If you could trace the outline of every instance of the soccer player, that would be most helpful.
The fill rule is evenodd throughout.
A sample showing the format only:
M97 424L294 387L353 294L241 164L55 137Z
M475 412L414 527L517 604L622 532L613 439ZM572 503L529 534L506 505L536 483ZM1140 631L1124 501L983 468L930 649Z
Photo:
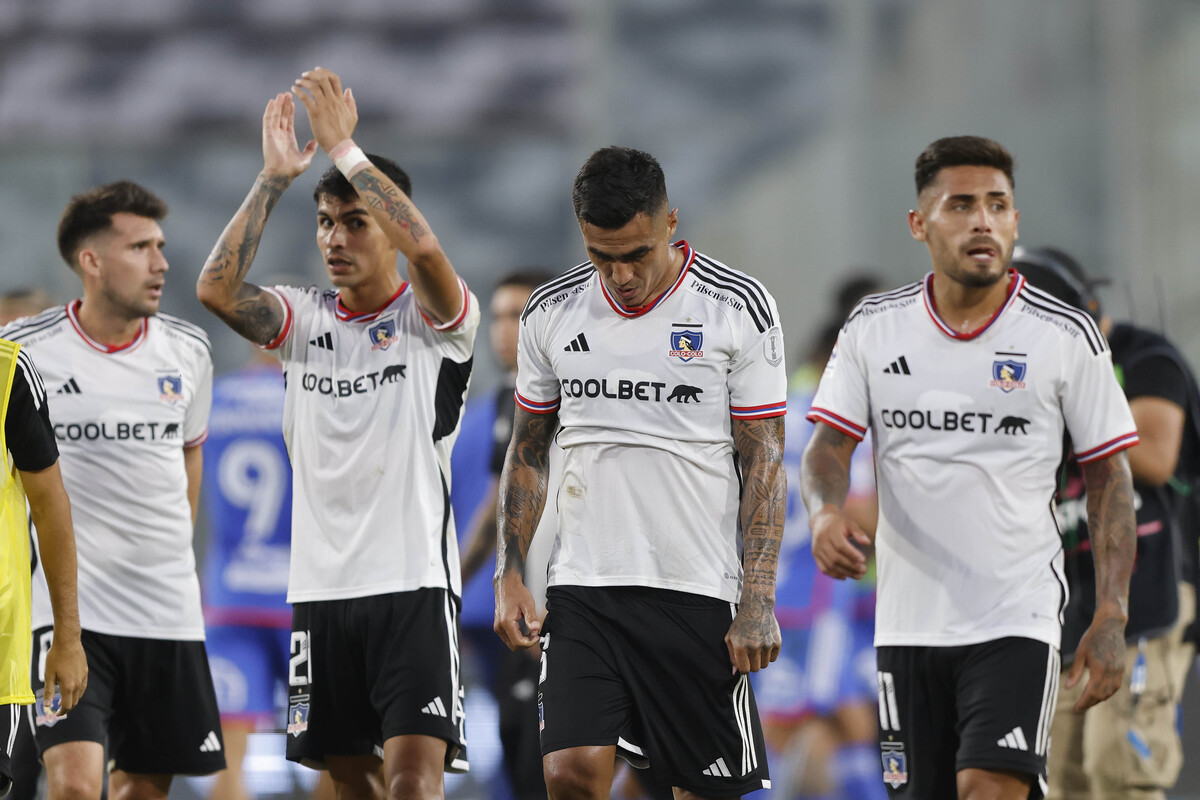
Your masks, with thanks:
M50 413L61 452L63 480L72 500L79 561L79 602L83 644L90 667L90 688L66 719L38 716L34 733L45 764L50 797L100 798L104 769L104 742L109 746L111 796L122 798L166 798L173 774L208 774L224 767L219 718L204 645L204 627L192 543L211 393L212 368L208 338L198 327L158 311L168 268L160 222L168 211L162 200L135 183L121 180L72 197L57 228L59 252L81 279L84 297L13 324L4 334L25 345L38 359L49 390ZM34 576L34 685L41 688L41 656L59 633L44 605L46 572L40 564Z
M494 557L496 551L498 486L506 452L512 437L520 317L533 291L553 276L544 270L528 269L509 273L498 281L490 299L491 322L489 332L493 353L504 372L492 402L491 448L488 454L489 483L473 515L462 559L463 582L466 587L475 574ZM506 774L516 800L532 800L546 797L546 788L541 768L535 693L539 672L536 650L508 651L488 627L487 642L476 641L486 660L494 661L491 686L499 708L500 732ZM494 596L489 592L487 603L488 616L494 620ZM526 576L532 582L536 577L528 573L538 567L530 563ZM464 588L464 610L468 590Z
M1079 715L1072 710L1081 688L1060 692L1052 728L1053 745L1049 763L1050 799L1071 800L1164 799L1178 777L1184 755L1177 722L1179 703L1196 648L1186 631L1195 621L1195 599L1197 531L1192 494L1200 476L1200 398L1192 372L1183 356L1163 335L1126 323L1117 323L1104 313L1092 283L1072 256L1054 248L1017 249L1012 262L1031 285L1091 314L1111 347L1114 365L1137 426L1139 443L1127 452L1137 499L1137 568L1131 580L1125 656L1127 679L1111 699ZM1062 650L1065 663L1069 661L1095 607L1095 573L1090 555L1089 529L1082 477L1073 461L1068 461L1060 480L1056 511L1065 541L1065 564L1070 596L1065 615Z
M781 634L772 610L786 490L782 459L786 380L775 302L759 281L696 252L686 241L671 242L679 219L668 203L663 171L651 155L630 148L610 147L594 152L574 179L573 203L589 260L536 290L522 313L514 431L499 489L496 631L512 649L543 643L539 704L544 773L551 796L608 798L616 754L676 788L677 796L731 797L769 785L762 732L748 676L777 658ZM549 568L545 625L541 624L521 572L546 495L549 449L555 437L565 451L562 483L556 499L559 524Z
M304 73L292 90L306 108L316 138L301 150L294 134L295 105L290 93L269 100L263 119L264 166L244 203L223 232L199 279L196 292L205 305L245 338L280 355L286 378L284 432L293 466L292 544L288 596L294 607L289 674L288 759L331 771L340 798L442 796L444 769L465 771L462 695L458 671L459 563L453 518L449 504L449 456L457 431L470 373L473 341L481 317L475 301L412 200L408 176L392 161L364 154L350 139L357 120L353 97L333 72L320 68ZM285 189L309 166L318 144L335 160L315 188L317 243L334 289L256 286L244 281L268 216ZM401 279L396 262L401 253L408 259L408 281ZM375 777L382 758L385 787Z
M1011 154L994 141L977 137L952 137L933 142L916 160L917 209L909 212L910 233L929 248L934 270L921 281L864 299L848 317L808 417L819 423L803 458L802 491L810 516L814 555L821 569L835 578L862 577L868 540L843 512L851 453L870 427L875 450L880 514L875 542L878 567L876 629L883 778L892 797L1040 798L1045 791L1046 753L1059 673L1060 614L1065 598L1061 546L1050 508L1065 429L1069 431L1088 486L1097 577L1097 609L1066 682L1070 688L1089 673L1077 709L1089 707L1111 695L1121 683L1129 579L1134 553L1132 490L1125 449L1138 442L1132 418L1113 373L1109 349L1090 317L1031 287L1009 264L1018 231Z
M70 504L64 485L43 381L29 353L17 343L0 338L0 451L9 461L0 486L0 590L5 598L0 607L0 743L0 798L9 794L18 775L10 762L22 706L35 702L29 671L32 637L29 533L26 500L36 527L57 637L52 647L43 653L45 684L53 688L35 711L43 717L57 719L75 708L87 684L87 663L81 642L77 603L76 556Z

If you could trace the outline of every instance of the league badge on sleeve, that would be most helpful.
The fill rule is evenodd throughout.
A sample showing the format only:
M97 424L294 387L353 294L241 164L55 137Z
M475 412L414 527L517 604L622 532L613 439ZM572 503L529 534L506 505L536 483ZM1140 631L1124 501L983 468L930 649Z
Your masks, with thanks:
M173 405L183 398L182 378L180 373L176 372L174 373L160 374L157 377L157 386L159 393L160 399Z
M684 362L688 362L694 358L703 357L703 335L701 331L682 330L680 331L672 331L670 335L670 349L668 353L669 357L675 357Z
M1026 363L1008 359L994 361L992 367L992 379L989 385L1001 389L1004 393L1009 393L1016 389L1024 389L1026 385L1024 379L1026 372Z
M396 332L396 323L394 318L389 317L368 328L368 335L372 343L372 350L387 349L390 345L398 340Z
M907 761L903 743L899 742L881 742L881 754L883 770L883 781L896 790L908 781L907 766Z

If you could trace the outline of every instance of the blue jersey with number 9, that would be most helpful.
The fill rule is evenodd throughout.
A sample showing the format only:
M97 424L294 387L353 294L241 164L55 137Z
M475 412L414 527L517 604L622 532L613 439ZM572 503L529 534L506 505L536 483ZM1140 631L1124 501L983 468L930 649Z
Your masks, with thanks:
M287 625L291 615L285 600L288 579L292 494L292 472L281 430L285 387L281 370L270 365L255 365L217 379L213 387L213 405L204 452L203 488L209 535L203 587L206 622L213 624Z

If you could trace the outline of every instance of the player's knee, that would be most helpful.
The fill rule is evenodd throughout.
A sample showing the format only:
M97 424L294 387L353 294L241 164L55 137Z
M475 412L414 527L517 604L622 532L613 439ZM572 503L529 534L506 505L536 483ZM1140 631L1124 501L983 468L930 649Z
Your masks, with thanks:
M62 771L55 775L48 775L48 796L58 800L100 800L102 788L100 775L91 775L76 771Z
M593 798L607 798L611 787L604 784L605 775L588 759L566 756L560 752L546 755L543 763L544 775L549 797L553 800L589 800Z
M960 800L1023 800L1028 797L1031 777L1026 774L1008 771L997 771L978 769L966 769L958 772L957 785Z
M424 800L444 797L444 779L442 769L432 770L421 764L408 764L403 766L389 778L387 788L387 800Z

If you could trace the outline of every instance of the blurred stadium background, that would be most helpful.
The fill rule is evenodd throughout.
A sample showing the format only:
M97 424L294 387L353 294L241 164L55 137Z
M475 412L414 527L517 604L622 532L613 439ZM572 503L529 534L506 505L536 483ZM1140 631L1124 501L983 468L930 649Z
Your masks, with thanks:
M649 150L665 167L672 203L680 208L680 235L709 254L761 277L778 298L792 357L798 355L827 310L827 290L847 269L870 266L898 285L928 271L927 252L908 237L904 213L913 203L912 160L929 141L948 134L975 133L997 138L1016 154L1022 243L1059 245L1114 283L1103 295L1113 315L1166 331L1200 365L1200 47L1200 4L1192 0L1006 0L1002 3L922 0L371 0L0 0L0 291L32 284L62 300L77 296L77 280L56 255L53 231L69 195L97 183L128 177L152 187L173 207L165 225L171 266L164 309L204 325L213 337L218 372L240 365L246 345L201 309L191 287L211 247L260 169L259 122L265 101L314 64L333 68L355 92L362 118L356 139L365 149L397 157L413 176L417 201L460 271L482 299L503 271L531 263L562 270L584 257L570 208L569 185L581 161L598 145L625 144ZM324 282L314 238L311 186L329 161L322 154L282 201L269 225L251 277L289 274ZM1200 796L1200 746L1191 745L1180 796ZM495 374L481 335L475 388L488 388ZM1200 717L1195 690L1183 724L1193 744Z

